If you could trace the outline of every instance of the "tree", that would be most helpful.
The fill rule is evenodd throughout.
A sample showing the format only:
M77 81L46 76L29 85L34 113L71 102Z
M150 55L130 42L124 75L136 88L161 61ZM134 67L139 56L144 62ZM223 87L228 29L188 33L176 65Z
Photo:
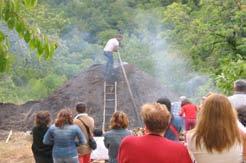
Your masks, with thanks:
M226 0L226 1L218 0L216 1L210 0L201 1L199 7L195 9L191 6L178 3L174 3L166 8L164 12L163 19L164 24L168 32L165 33L169 40L174 46L184 53L184 56L192 58L194 68L199 71L202 71L209 74L214 77L218 87L222 88L223 92L228 94L232 84L232 81L243 77L245 69L246 40L245 36L246 28L245 20L246 16L244 11L240 9L234 1Z
M36 6L37 4L37 0L0 0L0 21L4 22L8 27L10 30L14 30L18 33L19 37L24 39L26 43L28 43L30 48L37 51L38 57L42 56L47 59L51 57L53 54L56 48L56 43L53 42L49 40L47 36L41 34L40 29L36 27L32 27L21 15L20 12L25 8L31 8ZM4 32L0 30L0 72L1 72L5 71L10 63L10 56L11 54L9 50L10 45L9 44L8 37Z

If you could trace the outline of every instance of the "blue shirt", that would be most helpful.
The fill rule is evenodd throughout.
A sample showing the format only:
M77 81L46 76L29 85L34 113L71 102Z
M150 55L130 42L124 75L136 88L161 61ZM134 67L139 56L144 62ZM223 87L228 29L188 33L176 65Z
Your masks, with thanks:
M109 159L109 163L117 163L117 156L119 147L122 139L126 136L130 135L132 133L129 130L125 129L112 129L104 134L104 144L106 148L108 148Z
M172 116L171 122L170 122L176 130L179 134L183 129L183 122L181 118L177 116ZM174 133L170 128L168 128L164 136L168 139L171 140L177 141L178 139L176 135Z
M45 135L43 141L44 144L48 144L53 145L53 147L52 154L54 158L64 158L73 157L78 155L77 152L76 144L85 144L86 142L85 136L77 125L65 125L62 127L57 127L54 125L52 125L48 130ZM78 140L78 142L75 141Z

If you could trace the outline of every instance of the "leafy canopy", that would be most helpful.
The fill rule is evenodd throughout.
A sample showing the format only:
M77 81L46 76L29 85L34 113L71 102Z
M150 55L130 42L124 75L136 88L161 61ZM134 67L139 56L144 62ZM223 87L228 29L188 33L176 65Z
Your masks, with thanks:
M48 39L48 37L42 34L41 33L39 28L30 26L30 24L21 16L20 12L25 8L31 8L36 6L37 4L37 0L0 0L0 21L7 25L10 30L15 30L18 34L21 39L22 37L32 50L36 50L37 52L38 57L39 57L43 56L44 58L49 59L53 54L56 48L56 44ZM10 47L8 37L4 32L0 30L0 72L1 72L5 71L8 67L10 61L9 59L11 54L9 50Z

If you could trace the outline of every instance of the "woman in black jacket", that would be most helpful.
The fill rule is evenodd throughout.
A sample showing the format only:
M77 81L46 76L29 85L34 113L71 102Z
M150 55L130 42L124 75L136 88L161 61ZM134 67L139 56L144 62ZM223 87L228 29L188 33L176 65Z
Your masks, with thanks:
M49 112L47 111L41 111L37 113L35 119L35 126L32 130L33 139L32 150L35 160L36 163L53 163L52 154L52 146L43 144L43 138L45 134L49 127L48 126L50 122L51 121Z

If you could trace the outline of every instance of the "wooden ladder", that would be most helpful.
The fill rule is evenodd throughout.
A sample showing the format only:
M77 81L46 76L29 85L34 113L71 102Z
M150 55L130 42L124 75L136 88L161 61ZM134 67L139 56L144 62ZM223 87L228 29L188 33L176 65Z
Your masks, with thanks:
M109 126L109 123L113 113L117 111L117 84L116 80L115 82L104 81L104 106L103 117L103 121L102 128L103 132L107 130Z

